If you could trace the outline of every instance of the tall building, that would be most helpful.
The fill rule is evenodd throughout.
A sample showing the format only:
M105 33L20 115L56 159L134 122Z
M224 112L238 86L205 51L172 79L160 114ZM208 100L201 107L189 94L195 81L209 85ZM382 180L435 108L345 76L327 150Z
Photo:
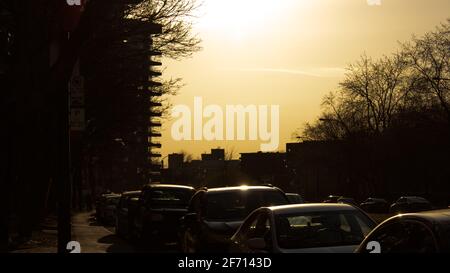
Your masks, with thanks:
M92 148L87 149L88 158L99 158L90 169L98 169L101 176L97 179L99 183L104 183L117 191L140 187L150 182L160 182L161 156L159 151L161 144L159 140L162 114L160 97L162 93L163 84L158 80L162 73L156 69L162 65L160 61L162 53L153 49L153 41L155 34L162 34L162 26L148 21L130 18L125 16L131 0L113 2L102 0L91 4L99 5L98 10L103 11L94 15L99 23L92 26L91 47L83 54L82 69L86 79L86 118L88 122L86 132L87 146Z

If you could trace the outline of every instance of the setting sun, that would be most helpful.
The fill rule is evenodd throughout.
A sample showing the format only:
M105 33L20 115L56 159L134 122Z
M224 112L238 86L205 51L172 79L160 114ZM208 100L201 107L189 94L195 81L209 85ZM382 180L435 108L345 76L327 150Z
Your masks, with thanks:
M199 25L202 28L220 30L222 33L235 40L240 40L251 33L263 31L265 26L275 21L281 15L281 11L289 7L294 1L290 0L281 1L277 0L229 0L225 1L219 0L206 0L203 5L202 8Z

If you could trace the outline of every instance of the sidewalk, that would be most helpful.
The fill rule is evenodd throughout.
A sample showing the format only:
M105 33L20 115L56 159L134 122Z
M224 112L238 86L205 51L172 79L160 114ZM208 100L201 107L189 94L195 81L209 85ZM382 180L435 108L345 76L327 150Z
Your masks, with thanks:
M135 252L134 247L130 245L125 241L120 238L104 227L96 223L95 219L92 212L82 212L84 213L79 213L73 216L72 221L72 240L80 242L81 248L81 253L131 253Z
M15 247L10 253L57 253L57 221L56 216L49 216L42 224L40 230L33 231L31 240L20 244Z
M80 242L81 248L81 253L130 253L135 252L134 247L129 244L124 240L116 236L113 232L114 229L109 230L96 222L92 212L80 212L82 213L77 213L72 216L72 240ZM57 253L57 224L56 217L47 220L42 226L42 230L34 231L31 240L19 245L14 249L9 252L12 253Z

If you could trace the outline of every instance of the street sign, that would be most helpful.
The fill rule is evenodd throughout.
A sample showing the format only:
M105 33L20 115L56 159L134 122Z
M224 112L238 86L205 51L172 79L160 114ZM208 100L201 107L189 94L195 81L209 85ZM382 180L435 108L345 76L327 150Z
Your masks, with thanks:
M75 30L77 28L81 18L82 12L83 14L84 6L86 1L85 0L81 1L71 0L69 1L63 1L65 2L63 7L61 19L62 20L61 25L63 30L67 32L71 32Z
M78 75L77 76L73 76L70 82L70 103L71 107L84 107L85 102L84 89L84 79L82 76Z
M84 131L86 126L85 121L85 109L83 108L72 108L70 114L70 125L71 131Z

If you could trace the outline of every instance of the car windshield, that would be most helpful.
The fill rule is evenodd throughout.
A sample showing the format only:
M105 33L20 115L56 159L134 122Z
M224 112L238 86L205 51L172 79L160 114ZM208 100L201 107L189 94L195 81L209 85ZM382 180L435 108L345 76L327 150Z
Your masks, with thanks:
M241 221L247 217L252 211L258 208L289 204L285 196L282 192L276 190L244 191L240 190L238 191L226 191L214 193L209 193L207 197L206 215L206 219L214 221Z
M375 226L372 220L360 212L356 211L336 211L309 213L302 213L278 215L275 217L276 229L276 233L279 247L285 249L296 249L337 246L358 245Z
M193 195L194 191L190 189L170 188L156 188L149 191L145 200L149 200L148 203L152 208L185 208L188 206L190 199Z

